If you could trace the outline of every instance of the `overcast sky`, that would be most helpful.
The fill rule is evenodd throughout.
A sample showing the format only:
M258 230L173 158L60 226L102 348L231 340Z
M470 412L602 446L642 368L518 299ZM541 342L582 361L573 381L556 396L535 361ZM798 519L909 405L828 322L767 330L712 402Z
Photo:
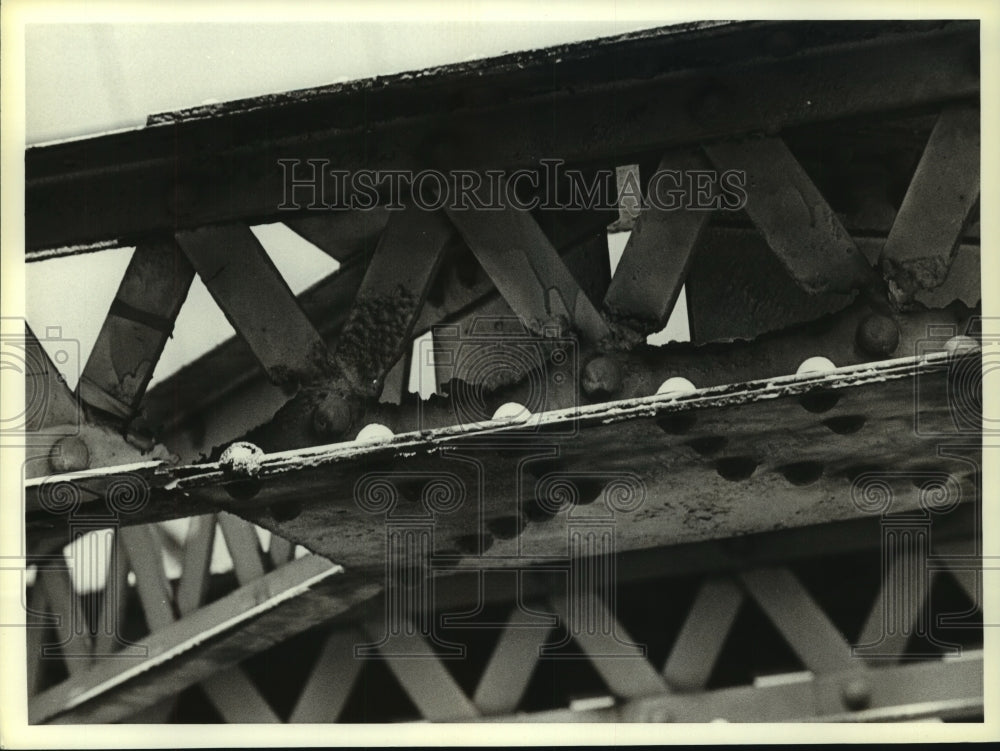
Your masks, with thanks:
M660 25L656 22L429 22L421 24L367 21L359 23L282 23L32 24L26 28L26 132L30 144L143 124L149 114L197 105L209 99L222 101L401 72L620 33Z
M26 29L26 140L31 145L143 125L148 115L203 104L389 74L632 31L664 24L660 21L525 22L329 23L255 23L31 24ZM63 337L79 340L82 365L91 349L130 256L129 248L29 264L26 271L28 319L36 333L60 325ZM197 279L154 375L154 383L235 333ZM335 269L335 262L278 224L255 231L296 294ZM621 234L612 238L612 258L616 261L626 238ZM79 366L64 373L71 387L76 385ZM686 313L676 320L686 332Z

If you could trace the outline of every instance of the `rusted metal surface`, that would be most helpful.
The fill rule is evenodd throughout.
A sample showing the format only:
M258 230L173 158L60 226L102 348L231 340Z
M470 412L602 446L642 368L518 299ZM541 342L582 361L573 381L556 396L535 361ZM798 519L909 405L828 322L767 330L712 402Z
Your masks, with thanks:
M454 231L442 215L421 210L411 205L407 210L391 215L365 268L364 275L324 367L301 381L302 388L276 412L270 423L272 438L264 438L265 448L274 448L273 435L288 432L309 436L309 443L319 443L338 439L351 429L363 401L377 399L386 387L386 379L410 342L414 326ZM402 377L409 374L397 372L387 389L399 391L397 397L388 400L398 402L403 388Z
M812 295L804 291L791 277L762 236L751 230L711 227L703 235L700 249L704 262L693 264L688 277L686 288L691 341L698 344L716 341L752 340L761 335L830 315L849 306L854 296L848 293L828 293ZM858 244L864 250L865 244L859 240Z
M874 551L894 520L934 515L937 558L896 614L900 632L917 628L934 573L949 570L979 615L975 551L953 545L979 538L981 361L976 340L931 332L967 333L978 301L978 23L962 22L830 24L758 22L676 28L150 118L145 129L27 151L28 260L139 243L80 389L86 402L125 425L132 420L193 273L177 246L149 238L174 236L261 365L233 339L150 395L145 416L165 417L184 464L148 439L140 449L86 413L49 431L30 451L25 493L29 559L62 542L79 513L120 526L111 578L127 590L127 551L151 634L142 641L150 656L130 664L75 663L68 679L31 699L33 723L165 719L179 690L200 683L223 721L281 721L241 660L318 623L336 619L349 627L325 646L320 666L341 669L351 640L360 636L426 720L452 720L514 712L529 691L540 659L564 648L586 661L613 708L576 717L653 721L723 718L860 720L904 716L900 703L921 701L931 714L982 712L981 674L959 661L904 673L877 654L854 655L842 620L823 611L826 595L787 561L847 549ZM593 170L714 167L747 172L746 213L645 212L633 232L614 280L608 271L607 225L626 205L571 211L340 212L322 204L328 169L543 169L552 156ZM711 576L687 583L695 603L655 662L618 609L618 582L651 582L662 568ZM763 676L758 686L705 692L744 602L811 676ZM281 220L341 264L338 272L295 299L248 227ZM488 601L512 614L480 679L448 667L433 623L467 628ZM290 719L336 720L363 670L355 659L334 688L315 671ZM203 513L193 524L176 596L164 572L157 520ZM412 338L433 329L437 395L426 402L406 393ZM202 608L217 523L232 556L238 591ZM665 323L688 280L693 343L646 347L643 337ZM877 641L886 600L907 562L899 557L884 564L873 606L856 614L862 641ZM348 567L346 574L316 557L294 559L298 544ZM125 604L90 620L100 629L123 619ZM73 598L64 578L59 592L32 591L34 601ZM941 454L941 436L963 437L962 452ZM275 534L265 558L253 523ZM898 634L878 647L907 651ZM879 259L897 308L887 306ZM320 182L301 179L311 158Z
M267 381L251 353L237 335L150 389L143 406L145 416L164 442L184 460L197 460L200 454L208 456L213 448L269 421L289 398L280 389ZM438 323L459 320L481 300L497 298L496 289L457 235L446 249L446 258L420 311L411 336L422 336ZM594 241L585 239L603 230L608 212L583 212L545 211L536 215L548 238L556 246L574 277L591 300L600 300L610 276L606 258L597 260L591 252L582 252L583 247L594 248ZM298 297L299 304L329 347L333 350L351 304L358 293L365 271L364 256L357 254L345 260L338 271L309 288ZM283 447L311 445L316 442L307 414L292 425L300 435ZM513 315L507 306L501 305L503 315Z
M136 446L123 437L120 430L106 425L93 424L88 422L75 422L50 427L38 435L25 449L24 474L26 478L32 478L105 467L130 465L136 463L172 461L174 457L161 444Z
M409 342L415 322L454 231L443 216L410 206L406 211L394 213L383 231L339 337L333 355L342 375L357 394L372 397L379 395L382 380Z
M385 502L414 503L429 478L439 478L461 511L434 517L436 554L459 566L477 564L460 542L483 523L522 518L527 523L509 540L490 535L488 556L499 565L522 565L524 556L561 549L576 514L611 513L604 503L582 504L600 498L605 485L624 476L632 491L646 498L635 512L613 514L622 549L653 547L850 518L862 513L852 501L852 483L870 467L906 467L931 464L959 485L966 501L974 495L975 465L936 455L932 438L914 431L914 384L920 386L920 423L940 432L956 430L948 390L949 354L943 353L845 368L830 374L808 374L698 390L677 399L665 394L547 413L533 423L525 443L525 427L510 423L472 424L399 435L384 444L348 443L263 457L258 481L249 497L215 464L174 468L153 464L131 470L151 486L149 514L168 516L222 507L354 569L382 570L385 560L385 526L391 505L378 514L367 508L365 479L382 482ZM61 488L50 480L27 483L28 528L59 526L61 520L44 510L43 501ZM581 506L545 512L544 478L555 472L576 488ZM115 472L74 473L58 478L86 498L102 498L117 477ZM302 506L290 520L279 507L289 501ZM915 507L918 499L910 492L899 495L902 508ZM683 499L665 489L685 487ZM963 409L975 408L973 394Z
M733 273L705 274L710 265L694 265L688 292L693 340L746 339L840 309L850 301L846 296L808 296L792 283L764 243L747 230L711 228L703 235L704 255ZM189 460L267 420L287 399L280 390L263 379L259 367L243 343L234 337L152 389L143 405L148 418L174 452ZM365 271L357 256L330 277L299 296L300 305L331 347ZM418 336L489 292L493 287L486 277L469 287L457 280L447 285L448 294L438 302L427 299L413 333ZM961 246L954 266L955 271L935 293L939 308L957 298L972 306L978 298L979 282L978 252L973 246ZM565 255L567 264L589 295L594 292L578 272L576 255L565 253L572 245L563 245L563 230L551 221L546 233ZM880 241L860 238L857 242L867 257L876 257ZM227 411L219 402L228 396L254 408ZM565 217L565 237L571 236L575 223ZM806 343L829 352L830 341ZM765 279L757 279L756 268L772 272ZM200 439L201 448L185 448L189 441ZM441 273L455 274L455 266L446 266ZM211 410L214 419L206 422L203 416ZM785 373L798 363L787 363ZM777 369L763 375L783 372Z
M939 286L931 290L917 290L914 296L915 302L932 309L939 309L952 305L956 300L969 307L976 307L982 303L981 251L979 244L971 244L963 241L957 248L944 282Z
M917 291L936 289L946 280L960 239L979 197L980 155L980 111L978 107L956 106L942 112L933 130L885 245L881 259L883 271L890 283L890 292L899 304L909 304Z
M979 90L977 22L903 22L859 24L783 24L763 22L700 29L663 29L625 38L545 51L519 71L519 56L477 64L484 70L457 69L439 76L413 74L245 103L240 106L159 119L143 130L30 149L26 153L26 243L28 259L97 248L133 244L144 235L231 221L274 221L284 198L286 178L277 159L325 158L341 169L418 169L428 166L421 155L427 139L443 129L460 133L481 146L468 169L532 166L542 157L607 161L612 168L626 156L714 138L752 132L774 133L791 125L865 113L882 112L975 96ZM791 49L779 55L768 52L767 39L779 32L796 40ZM229 190L234 179L242 185L238 194Z
M522 404L535 411L551 409L560 399L549 399L549 387L555 386L558 391L575 390L575 377L580 364L579 355L573 357L570 351L578 348L577 340L563 332L557 320L540 338L526 326L503 297L496 293L488 295L445 318L432 328L432 348L435 367L434 376L438 394L452 397L453 402L472 409L479 419L489 419L503 398L497 390L504 386L521 389L525 380L542 374L541 367L545 364L556 372L545 375L557 379L537 394L541 399L522 400ZM563 256L565 267L578 289L576 293L592 305L604 295L610 276L607 236L603 231L573 245ZM442 405L441 399L418 407L410 397L403 403L413 414L420 408L424 425L444 425L438 420L450 418L437 414L432 404ZM385 415L384 419L397 430L403 426L396 415ZM477 391L474 407L461 394L470 390ZM556 350L571 356L553 363L551 357Z
M703 234L700 251L704 263L693 263L687 282L687 300L692 342L699 344L740 340L751 341L762 335L828 316L851 306L853 295L832 293L810 295L797 286L763 239L751 231L732 227L709 227ZM944 283L935 290L918 292L917 299L931 309L942 310L957 301L973 309L981 300L980 253L978 243L963 242L957 249L955 260ZM855 241L862 254L873 264L877 261L885 239L877 237L856 237ZM829 343L817 337L816 345L828 347Z
M780 137L716 143L705 148L709 158L721 170L736 170L746 173L747 201L745 210L796 283L808 293L847 293L872 284L875 278L874 272L826 201Z
M673 578L704 576L719 578L761 566L796 565L811 559L840 557L878 549L882 542L881 530L885 522L905 517L908 512L883 516L863 516L850 519L744 535L662 547L627 550L616 552L616 576L620 587L636 582L646 586L664 575ZM542 601L553 592L553 581L542 572L526 572L515 579L512 572L500 572L485 585L479 571L458 569L452 576L443 575L437 579L433 606L442 612L465 611L471 606L481 607L513 602L519 596L525 602ZM939 556L946 555L952 546L960 543L964 554L969 555L969 540L976 536L980 509L978 503L963 503L952 512L935 520L933 553ZM385 603L381 596L339 620L354 623L385 610ZM734 587L742 593L736 580L727 580ZM721 626L725 619L712 620L714 626ZM520 611L516 616L522 624L526 618ZM711 619L711 614L702 612L700 617ZM677 681L676 687L682 689L684 681ZM961 573L961 569L953 568L952 573ZM533 626L543 625L535 619ZM974 556L965 563L976 561Z
M527 379L493 392L483 390L447 399L435 396L423 402L412 396L397 408L382 407L366 415L366 420L387 425L396 432L447 426L459 422L491 418L495 410L504 403L515 402L536 411L571 408L580 404L649 396L671 377L683 377L698 387L730 384L791 374L813 353L822 353L840 367L914 354L945 343L928 338L929 327L942 326L965 332L972 312L956 309L896 315L893 319L900 334L895 350L874 355L859 347L857 331L872 314L872 308L860 301L835 314L750 341L698 346L675 341L658 347L640 346L629 352L596 353L567 341L550 342L578 360L576 366L568 359L542 376L541 365L548 357L528 338L516 318L493 320L471 315L467 324L495 325L514 337L504 349L498 341L496 357L510 359L520 355L537 366ZM613 363L620 374L620 383L612 396L587 395L593 356ZM478 345L489 344L489 337L469 338L465 340L471 351L465 359L475 362ZM483 316L500 313L500 309L478 310ZM446 391L450 396L461 384Z
M147 419L181 456L191 460L197 459L199 451L187 448L188 443L211 447L238 435L267 420L288 400L287 394L269 381L252 353L239 336L233 336L196 360L186 365L150 390L142 407ZM340 269L303 292L298 298L298 304L331 349L352 302L360 286L365 270L360 257L355 256L343 264Z

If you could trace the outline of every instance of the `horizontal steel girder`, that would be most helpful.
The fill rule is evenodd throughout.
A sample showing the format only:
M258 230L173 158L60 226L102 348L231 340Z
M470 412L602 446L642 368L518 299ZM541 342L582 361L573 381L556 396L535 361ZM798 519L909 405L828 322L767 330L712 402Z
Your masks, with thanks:
M579 523L613 528L617 550L664 546L926 507L928 482L945 494L936 503L955 504L975 499L980 465L977 445L949 457L937 454L943 436L965 444L979 444L981 392L973 377L981 368L978 354L936 354L698 390L682 395L664 394L548 412L523 423L495 421L416 431L373 443L350 442L262 456L254 477L232 475L218 463L173 467L155 463L55 476L26 483L28 534L60 534L73 515L56 502L68 498L79 501L72 513L109 513L129 487L144 500L116 516L125 525L224 508L350 568L383 572L392 545L386 532L403 523L431 534L432 567L518 567L567 557L568 537Z
M151 234L231 221L263 222L289 215L285 192L291 178L278 160L326 159L330 167L343 170L502 169L537 166L542 157L619 166L634 155L741 134L776 133L791 126L865 114L933 106L979 94L979 27L975 22L825 24L768 22L660 29L606 42L559 48L436 71L260 99L153 119L147 128L28 149L26 155L26 257L30 260L133 243ZM427 162L428 144L459 139L470 146L444 161Z

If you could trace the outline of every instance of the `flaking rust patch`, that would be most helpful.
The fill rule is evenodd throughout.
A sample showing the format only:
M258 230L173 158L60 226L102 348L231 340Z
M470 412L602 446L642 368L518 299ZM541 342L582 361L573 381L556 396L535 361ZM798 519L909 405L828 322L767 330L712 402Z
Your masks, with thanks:
M390 294L361 296L356 301L351 314L340 334L337 350L337 359L341 366L355 375L358 384L374 391L376 381L381 378L398 357L402 342L410 327L418 302L418 297L401 285Z
M604 311L603 316L610 334L598 344L603 351L628 351L639 345L644 344L648 335L655 333L663 327L653 320L636 316L614 308L610 308Z
M135 394L140 393L144 384L148 379L153 363L148 359L141 359L130 372L115 371L119 380L112 385L112 397L124 404L131 404L135 398Z
M275 365L267 369L267 377L287 395L294 394L304 382L323 377L336 377L339 373L336 363L322 342L315 342L310 348L307 357L308 371L303 373L283 365Z
M267 369L267 374L268 380L281 389L285 394L289 394L293 393L297 390L300 380L299 374L289 367L282 365L276 365Z
M901 260L886 259L883 263L883 272L888 284L891 296L896 304L904 308L910 306L915 295L922 291L932 290L942 285L948 277L949 269L949 262L937 256L924 257Z

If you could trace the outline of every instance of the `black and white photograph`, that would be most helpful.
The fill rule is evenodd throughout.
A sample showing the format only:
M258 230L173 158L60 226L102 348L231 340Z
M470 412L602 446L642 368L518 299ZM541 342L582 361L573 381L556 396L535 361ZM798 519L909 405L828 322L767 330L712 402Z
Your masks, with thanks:
M997 479L1000 353L997 241L999 13L988 2L765 5L600 2L407 4L65 4L24 0L3 4L3 260L0 748L265 745L890 741L999 740L994 626L1000 625Z

